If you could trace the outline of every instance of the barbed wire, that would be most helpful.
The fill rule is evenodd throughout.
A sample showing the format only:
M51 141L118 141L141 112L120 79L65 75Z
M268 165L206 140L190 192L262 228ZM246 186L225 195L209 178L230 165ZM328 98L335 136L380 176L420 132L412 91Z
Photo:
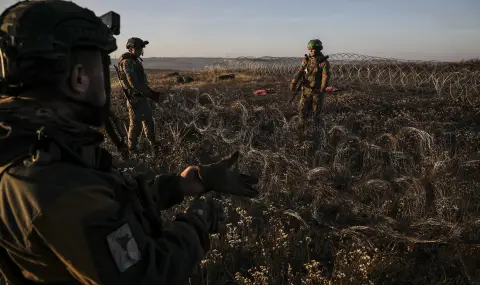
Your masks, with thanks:
M404 60L377 57L348 53L338 53L330 55L329 61L331 65L332 84L367 89L378 88L389 91L428 92L443 96L449 95L455 97L477 96L480 92L480 62L463 62L455 63L435 61L426 61ZM268 75L291 76L298 70L302 58L284 57L239 57L234 59L225 59L204 68L212 70L243 72L250 72L261 75Z
M142 151L134 159L143 163L151 169L177 171L190 164L197 164L203 155L217 159L236 150L240 150L239 170L259 177L260 197L250 203L243 204L240 199L222 198L222 202L230 209L239 207L253 212L256 206L274 211L276 219L283 227L297 220L312 234L318 231L347 238L359 239L356 243L348 243L347 249L386 247L394 243L465 243L478 226L479 218L471 214L476 208L467 189L474 189L472 182L450 178L471 169L478 169L480 161L457 154L453 157L445 154L449 146L436 136L418 126L406 125L402 118L391 118L386 114L380 118L370 112L362 113L360 122L373 122L374 126L364 126L368 131L368 136L352 135L354 123L347 112L326 112L320 124L304 130L298 127L298 116L291 113L294 108L276 101L263 105L241 99L240 92L229 86L217 86L209 92L202 92L197 88L183 88L173 90L167 100L158 105L154 111L157 136L170 151L162 154L161 159L147 151ZM126 120L125 103L120 94L111 101L116 114ZM237 223L239 232L254 233L255 238L266 238L264 234L248 228L247 224ZM231 253L228 238L224 247L216 247L225 254ZM429 195L430 185L423 180L428 176L436 195ZM331 218L329 210L335 208L335 214ZM416 108L411 108L406 112L416 112ZM147 145L146 140L141 139L139 143ZM431 110L432 114L438 114L438 110ZM111 144L107 148L116 152ZM254 216L260 220L265 216Z
M192 148L214 156L220 153L225 154L240 148L242 156L239 168L260 178L259 187L262 193L263 199L267 199L279 208L283 207L277 198L270 200L268 196L277 196L280 192L300 191L295 186L301 181L314 182L310 186L304 185L303 191L313 191L325 199L335 203L339 201L351 201L366 211L385 216L389 224L381 225L382 229L395 227L392 219L386 216L391 214L392 207L389 195L399 195L392 192L395 187L412 190L402 192L399 198L402 202L398 209L398 219L422 219L429 206L425 200L425 188L417 180L418 172L431 171L431 176L446 170L438 165L449 165L455 162L440 156L447 146L435 143L432 135L423 130L412 127L400 127L397 133L387 137L391 146L386 148L385 138L380 130L385 128L384 123L379 123L378 139L371 140L349 135L346 127L333 124L338 118L339 114L331 115L326 114L322 123L299 132L298 125L298 115L289 116L285 106L278 103L272 103L267 106L261 106L227 95L220 90L208 93L202 93L197 89L184 88L173 93L159 106L155 114L158 136L164 138L169 147L175 150L171 157L165 156L163 160L170 162L178 160L180 166L192 159ZM353 196L339 198L340 193L331 188L331 184L347 184L361 196L367 195L377 203L373 206L361 203ZM442 236L435 239L398 233L391 230L383 233L404 241L427 242L446 242L457 237ZM399 177L388 181L369 177L382 177L386 166ZM438 213L446 210L444 201L437 200ZM159 162L150 158L147 151L146 157L138 160L155 163ZM377 193L383 184L388 186L384 193ZM463 228L459 225L459 231L469 231L468 224ZM426 165L434 165L433 169L425 169ZM325 161L320 166L314 161ZM466 161L457 167L471 163Z

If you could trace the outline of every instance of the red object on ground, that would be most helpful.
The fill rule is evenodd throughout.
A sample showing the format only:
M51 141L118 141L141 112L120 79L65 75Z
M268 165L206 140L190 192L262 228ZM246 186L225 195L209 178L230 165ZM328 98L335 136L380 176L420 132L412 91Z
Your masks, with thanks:
M254 95L259 96L263 96L268 95L266 90L262 89L261 90L257 90L253 92Z
M331 93L338 92L343 90L343 88L337 88L330 86L331 87L327 87L326 90L327 93Z

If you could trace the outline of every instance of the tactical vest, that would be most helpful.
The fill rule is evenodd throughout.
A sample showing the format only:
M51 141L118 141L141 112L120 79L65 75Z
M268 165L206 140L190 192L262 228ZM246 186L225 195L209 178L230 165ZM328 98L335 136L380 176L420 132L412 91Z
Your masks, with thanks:
M135 61L135 68L134 72L138 79L138 80L143 81L142 83L146 84L146 74L142 65L138 62L136 61L141 60L141 59L127 52L121 55L120 60L118 65L119 65L119 77L120 82L124 89L128 92L128 96L139 96L142 94L138 94L138 91L132 88L129 83L122 62L127 59L131 59Z
M92 166L85 163L81 156L67 146L59 139L62 136L55 130L42 127L37 132L27 136L23 133L20 141L15 137L3 136L0 140L0 145L12 151L0 153L0 181L3 175L10 167L22 164L26 165L38 163L46 163L52 156L47 152L52 143L61 151L60 157L57 161L67 162L84 167L93 168L102 171L110 171L112 168L112 155L102 148L98 146L98 157L100 158L96 166ZM129 187L122 189L115 189L117 199L119 203L125 206L128 204L132 205L136 215L142 223L145 230L155 237L159 236L162 222L159 216L155 211L151 201L146 193L141 188L137 188L133 185L129 183ZM0 281L2 276L12 285L33 285L39 283L26 279L23 275L20 269L10 258L3 244L3 240L0 239ZM3 224L0 222L0 237L2 236ZM67 285L67 283L47 283L54 285ZM16 130L13 127L10 133ZM15 125L21 127L22 125L17 124ZM23 124L28 124L28 122L23 122Z
M321 55L319 56L313 57L313 58L306 56L305 61L306 59L306 63L304 66L305 70L305 87L310 88L315 90L320 88L321 87L322 77L322 71L319 66L321 63L325 62L328 58L328 56Z

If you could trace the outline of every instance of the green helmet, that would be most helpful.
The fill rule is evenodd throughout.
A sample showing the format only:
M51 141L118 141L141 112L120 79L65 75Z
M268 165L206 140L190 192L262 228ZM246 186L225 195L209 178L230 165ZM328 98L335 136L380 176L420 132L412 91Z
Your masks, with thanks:
M135 37L131 37L133 38L128 39L126 46L127 49L134 48L144 48L148 43L149 45L149 41L143 41L142 39Z
M322 50L323 49L323 45L322 42L318 39L313 39L309 41L307 47L309 48L307 49L311 49Z
M91 10L81 7L71 1L49 0L41 0L39 1L21 1L7 8L0 16L0 91L10 94L9 90L16 89L23 84L22 80L39 76L35 71L41 66L43 71L48 67L48 72L57 73L65 71L68 65L71 50L80 47L94 47L104 52L106 70L108 70L109 60L108 54L117 49L116 40L113 35L119 33L119 15L112 11L98 18Z

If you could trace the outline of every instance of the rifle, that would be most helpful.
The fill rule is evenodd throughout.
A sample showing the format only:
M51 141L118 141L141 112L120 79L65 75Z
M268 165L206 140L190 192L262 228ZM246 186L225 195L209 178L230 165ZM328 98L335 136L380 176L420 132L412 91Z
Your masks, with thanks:
M301 88L303 85L305 81L305 79L303 75L302 78L296 86L293 92L293 94L290 100L289 99L289 104L291 104L301 90Z
M301 79L297 83L295 86L293 93L293 95L289 101L289 104L291 104L296 97L300 91L302 86L305 84L306 78L305 74L305 70L302 70L302 74ZM307 54L305 54L304 57L305 61L307 61L308 63L309 58Z

